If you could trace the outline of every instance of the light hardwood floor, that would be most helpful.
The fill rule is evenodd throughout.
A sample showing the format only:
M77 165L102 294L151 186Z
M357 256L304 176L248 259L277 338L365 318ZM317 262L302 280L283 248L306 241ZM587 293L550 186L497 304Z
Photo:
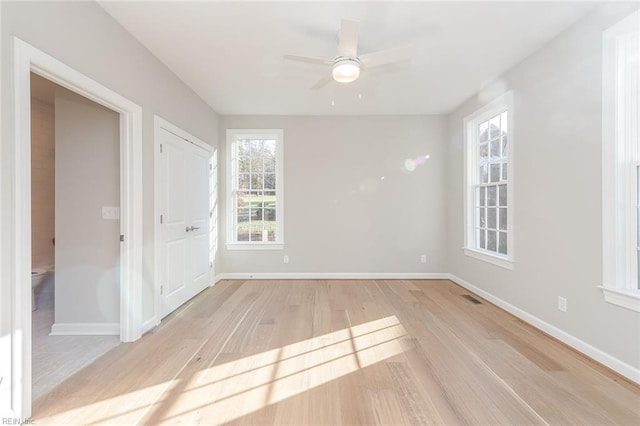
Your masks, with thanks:
M222 424L418 424L603 424L640 425L640 388L485 301L477 305L462 297L469 292L447 280L314 280L256 281L223 281L199 295L163 321L159 327L135 343L120 345L43 397L34 405L35 424Z

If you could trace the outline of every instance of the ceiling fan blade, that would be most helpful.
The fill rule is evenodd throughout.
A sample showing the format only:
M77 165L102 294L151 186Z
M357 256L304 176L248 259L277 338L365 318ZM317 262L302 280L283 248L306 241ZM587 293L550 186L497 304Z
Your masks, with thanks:
M358 41L359 25L358 21L354 21L343 19L341 23L341 27L339 33L339 42L338 55L353 58L357 58Z
M397 62L407 61L412 58L413 48L411 47L403 47L399 48L395 48L371 53L363 55L359 58L363 67L370 68Z
M308 63L320 65L332 65L334 60L331 60L320 58L285 54L284 59L295 61Z
M313 90L317 90L320 89L325 86L333 80L333 78L332 73L328 73L309 89Z

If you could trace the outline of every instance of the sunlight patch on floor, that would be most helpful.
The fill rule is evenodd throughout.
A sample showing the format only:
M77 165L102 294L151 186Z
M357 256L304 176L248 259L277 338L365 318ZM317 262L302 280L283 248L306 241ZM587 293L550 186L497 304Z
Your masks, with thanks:
M348 328L227 363L212 366L201 371L182 387L175 385L149 412L143 422L177 421L196 422L201 418L209 422L222 423L236 419L275 403L300 394L311 389L402 353L401 339L407 337L407 332L394 315L385 318Z

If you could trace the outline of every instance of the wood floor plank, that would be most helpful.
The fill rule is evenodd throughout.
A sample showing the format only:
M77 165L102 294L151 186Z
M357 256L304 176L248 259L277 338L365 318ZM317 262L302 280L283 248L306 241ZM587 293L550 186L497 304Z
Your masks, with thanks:
M482 303L475 305L461 296L470 292L446 280L224 280L193 299L163 320L161 325L133 344L121 344L38 400L34 408L35 424L234 424L243 425L288 424L292 425L453 424L640 424L640 388L476 296Z

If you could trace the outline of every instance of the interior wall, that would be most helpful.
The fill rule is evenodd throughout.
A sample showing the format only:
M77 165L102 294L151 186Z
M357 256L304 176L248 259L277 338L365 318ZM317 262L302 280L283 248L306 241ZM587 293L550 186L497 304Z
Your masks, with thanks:
M119 289L120 220L102 218L102 207L120 207L119 114L65 89L57 87L55 98L55 184L56 188L55 209L56 256L55 269L55 324L100 323L119 323L120 310Z
M141 106L143 110L143 208L144 268L142 272L142 321L150 319L154 313L153 291L154 287L154 209L154 135L153 118L156 114L213 146L217 146L218 116L208 105L115 21L96 2L2 2L0 4L2 11L2 123L10 123L12 111L11 86L11 37L16 36L103 85ZM2 126L1 162L2 206L10 205L12 198L9 160L11 154L8 143L11 139L11 126ZM3 269L0 284L2 312L11 312L11 287L14 281ZM3 219L2 238L2 252L7 253L11 233L10 222ZM10 329L10 317L2 315L2 331Z
M448 254L450 272L487 292L636 368L640 368L640 314L605 302L597 286L602 284L602 180L601 171L602 73L602 31L639 6L629 3L609 5L594 12L498 79L495 85L467 102L450 115L447 183L450 244ZM513 90L515 99L514 134L510 141L514 154L514 195L515 269L511 271L463 255L463 119L504 90ZM568 299L567 313L558 310L558 295Z
M54 105L31 97L31 181L32 189L31 193L32 251L32 267L37 268L48 267L54 265L54 250L53 239L55 235L54 224L55 190L55 140Z
M234 273L446 273L446 233L442 224L446 221L444 184L446 160L446 118L442 116L331 117L327 116L224 116L220 123L220 174L222 182L226 182L226 128L284 129L284 250L227 250L225 244L227 236L223 231L220 236L220 271ZM224 183L220 188L220 229L226 229L228 208L225 201L226 188ZM291 259L287 265L282 262L285 253ZM428 263L420 264L420 258L425 253Z

